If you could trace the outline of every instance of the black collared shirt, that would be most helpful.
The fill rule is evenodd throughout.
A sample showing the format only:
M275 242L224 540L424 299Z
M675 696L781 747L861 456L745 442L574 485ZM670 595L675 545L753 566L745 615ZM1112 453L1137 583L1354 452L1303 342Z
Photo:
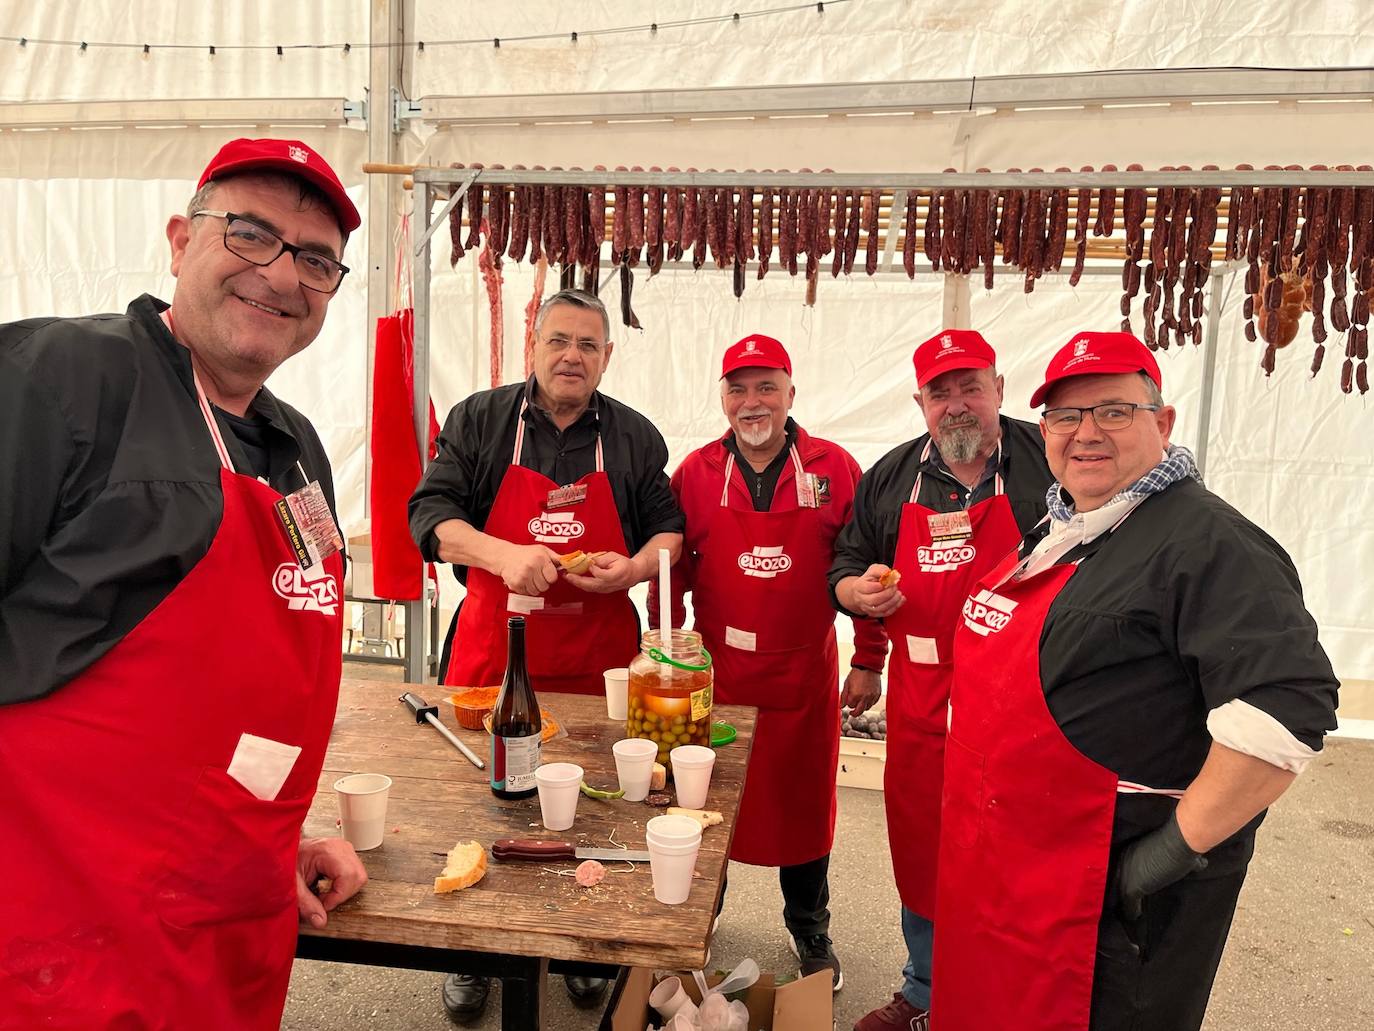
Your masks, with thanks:
M167 306L146 294L130 304L127 312L70 319L40 318L0 326L0 704L41 697L83 672L152 611L208 551L223 513L219 461L196 400L189 352L172 337L158 314ZM264 387L252 401L254 432L270 486L284 494L303 486L302 473L319 481L332 507L333 489L328 459L310 422ZM229 419L217 414L236 471L260 476ZM188 642L187 669L194 669L193 643Z
M723 446L735 456L736 464L749 488L755 511L770 511L777 483L786 464L790 459L790 450L796 442L796 422L789 416L785 423L785 439L782 449L762 472L756 471L740 450L733 430L723 439Z
M1184 789L1196 778L1213 745L1206 721L1211 711L1237 698L1265 712L1311 749L1321 749L1324 734L1334 729L1338 684L1305 604L1296 568L1280 545L1215 494L1188 478L1145 500L1115 529L1067 552L1059 561L1078 566L1051 604L1040 636L1039 674L1050 713L1076 749L1128 781L1156 788ZM1175 804L1171 797L1148 794L1119 794L1114 837L1127 841L1164 823ZM1209 856L1208 877L1243 867L1262 815Z
M524 431L520 464L563 486L595 471L598 438L629 554L634 555L655 533L682 533L686 523L673 495L664 469L669 455L661 434L647 418L609 396L594 391L589 407L569 428L559 431L548 412L534 403L534 379L472 394L451 410L438 440L438 453L408 504L411 533L427 561L437 560L436 525L455 517L482 531L506 471L511 465L518 423L523 417ZM465 583L466 567L454 566L454 573Z
M863 574L873 563L894 564L902 508L909 499L918 474L923 474L918 503L936 513L962 510L995 494L995 472L1000 472L1014 517L1024 535L1045 515L1045 493L1053 480L1044 455L1043 441L1037 425L1001 416L1002 454L1000 468L987 467L979 484L971 491L949 472L934 446L925 462L921 457L929 438L928 434L893 449L863 475L856 492L853 516L837 538L829 578L832 600L837 583L847 576Z

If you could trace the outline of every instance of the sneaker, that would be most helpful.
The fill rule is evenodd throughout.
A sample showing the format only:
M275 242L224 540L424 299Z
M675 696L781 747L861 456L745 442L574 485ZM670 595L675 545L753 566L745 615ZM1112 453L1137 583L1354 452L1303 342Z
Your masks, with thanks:
M854 1025L854 1031L929 1031L929 1011L913 1007L899 991L893 995L893 999L882 1007L867 1014Z
M832 946L832 941L828 935L821 934L812 936L791 938L789 945L793 954L797 956L800 962L800 975L804 977L826 969L833 971L833 992L839 992L843 986L843 977L840 962Z

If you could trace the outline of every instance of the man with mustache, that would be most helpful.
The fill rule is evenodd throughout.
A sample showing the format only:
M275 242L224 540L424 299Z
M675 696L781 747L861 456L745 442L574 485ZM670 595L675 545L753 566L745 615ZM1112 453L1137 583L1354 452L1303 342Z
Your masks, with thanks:
M0 781L6 785L0 881L10 887L0 932L0 1023L8 1027L118 1027L277 1028L283 1009L300 918L323 928L329 911L362 887L367 876L351 846L339 838L301 840L300 831L322 768L340 683L341 566L328 459L310 422L263 386L274 369L313 342L347 271L340 258L360 216L328 163L300 140L239 139L226 144L207 165L188 207L165 225L175 286L171 306L145 293L122 315L32 319L0 327ZM316 897L321 877L333 885Z
M467 591L448 634L442 676L446 685L500 685L507 662L507 616L526 616L528 669L536 692L603 693L603 670L626 665L639 649L638 619L627 590L658 572L658 549L680 550L683 520L665 474L668 447L649 419L597 389L614 351L606 308L594 294L568 288L547 298L536 313L533 370L529 380L475 393L453 408L438 440L438 454L409 501L410 530L426 560L449 562ZM450 1016L461 1023L475 1021L485 1009L489 981L466 974L446 978L442 998ZM569 975L565 984L577 1005L594 1006L605 992L606 980ZM574 551L601 552L585 575L562 573L558 555Z
M791 359L780 341L756 332L725 349L719 393L729 431L686 457L672 477L672 487L687 517L684 553L673 578L675 626L684 624L683 593L692 593L696 627L715 662L715 696L720 703L757 706L759 716L730 857L738 862L778 868L786 926L803 975L830 969L835 992L843 986L843 975L830 938L828 869L835 822L840 711L835 615L825 582L836 536L849 517L860 467L841 447L806 433L789 415L795 398ZM882 662L884 645L881 628L869 620L855 620L859 661L874 668ZM859 674L851 670L845 694L854 694Z
M894 647L888 664L887 757L884 780L890 848L902 906L901 923L908 954L901 991L855 1024L856 1031L924 1031L928 1026L944 742L952 666L952 638L969 586L1004 556L1045 515L1044 492L1051 480L1039 434L1034 425L1000 416L1004 382L995 369L995 352L977 332L945 329L920 345L914 355L917 390L914 397L930 432L889 452L862 477L852 518L838 539L828 578L836 604L847 613L883 622ZM877 701L880 691L878 665L861 670L855 706L860 711Z
M1290 559L1275 541L1202 485L1188 450L1171 443L1176 411L1164 402L1160 370L1151 351L1127 332L1082 332L1053 356L1030 405L1044 405L1040 424L1055 482L1047 493L1050 522L979 581L964 608L956 640L940 858L933 1022L942 1031L1198 1031L1264 813L1322 748L1324 734L1335 728L1337 685Z

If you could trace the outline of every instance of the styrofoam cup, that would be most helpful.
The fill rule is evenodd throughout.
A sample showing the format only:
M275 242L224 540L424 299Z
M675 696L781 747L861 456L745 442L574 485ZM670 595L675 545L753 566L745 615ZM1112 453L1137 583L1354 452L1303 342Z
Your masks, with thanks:
M607 707L608 719L622 721L628 718L628 667L606 669L603 673Z
M671 750L670 755L678 805L684 808L697 809L705 808L716 753L711 748L697 745L683 745Z
M340 778L334 783L339 809L342 836L359 851L372 849L382 845L385 832L385 822L391 778L380 774L352 774Z
M573 826L584 772L580 766L569 763L551 763L538 766L535 773L543 826L547 829L558 831L569 829Z
M627 738L616 742L613 748L620 788L625 791L624 800L629 801L643 801L649 793L654 761L658 753L658 745L651 740L638 738Z
M646 833L646 842L649 855L655 898L661 903L673 905L684 903L688 899L700 845L700 827L698 824L696 841L684 841L670 846L656 836Z
M671 846L698 843L702 835L701 823L691 817L665 814L650 819L646 825L646 837L654 837L662 844Z
M649 1003L661 1016L665 1023L682 1014L690 1022L697 1014L697 1007L687 994L680 978L675 976L669 976L660 981L651 992L648 999Z

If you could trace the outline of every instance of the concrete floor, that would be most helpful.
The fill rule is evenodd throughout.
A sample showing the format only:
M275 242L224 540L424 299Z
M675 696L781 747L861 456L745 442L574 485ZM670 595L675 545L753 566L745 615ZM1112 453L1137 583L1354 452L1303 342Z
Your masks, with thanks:
M1213 995L1205 1031L1344 1031L1374 1027L1374 742L1331 739L1326 750L1272 812L1263 829ZM836 1027L842 1031L894 992L903 960L896 893L891 879L881 792L841 788L837 839L832 864L832 935L845 969L845 989L835 997ZM392 1031L451 1028L438 998L438 975L300 961L295 968L282 1027L296 1031ZM774 871L732 864L725 914L712 944L714 965L727 968L751 956L766 970L794 970L781 922L781 902ZM596 1018L571 1006L560 983L550 984L547 1027L553 1031L596 1027ZM479 1029L500 1028L497 993ZM386 676L385 667L353 667L346 676Z

